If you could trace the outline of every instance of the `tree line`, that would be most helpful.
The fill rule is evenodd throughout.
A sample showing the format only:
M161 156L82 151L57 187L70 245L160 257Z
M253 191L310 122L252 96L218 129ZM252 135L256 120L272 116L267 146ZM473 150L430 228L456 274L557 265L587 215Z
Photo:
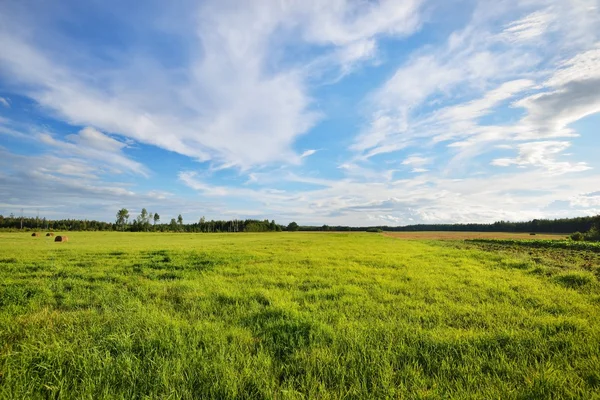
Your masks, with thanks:
M594 226L600 226L600 215L595 216L557 219L536 219L524 222L520 222L500 221L488 224L473 223L463 224L422 224L402 226L369 226L363 227L341 226L331 226L327 225L319 226L299 226L297 230L304 231L388 231L392 232L403 231L429 231L492 232L533 233L548 233L569 234L575 232L588 232Z
M595 216L557 219L535 219L531 221L521 222L500 221L489 224L423 224L403 226L375 226L361 227L324 225L320 226L300 226L295 222L285 225L278 224L273 220L240 219L228 220L207 220L203 217L197 222L185 223L181 214L164 223L159 214L148 212L144 207L138 215L131 215L127 209L122 208L116 214L115 222L108 222L83 219L62 219L54 220L36 217L4 216L0 215L0 229L54 230L59 231L86 231L179 232L262 232L285 231L416 231L466 231L489 232L553 233L568 234L575 232L588 232L595 226L600 227L600 215Z
M59 219L53 220L45 218L35 217L22 217L11 214L7 216L0 215L0 229L11 230L17 230L21 229L30 230L70 231L108 231L115 230L115 225L110 222L83 219Z
M181 214L167 222L162 222L160 214L148 212L144 207L138 215L133 216L127 209L123 208L116 213L115 223L94 220L66 219L52 220L44 218L16 216L12 214L6 217L0 214L0 229L11 230L17 230L21 229L30 230L71 231L117 231L140 232L183 232L198 233L203 232L208 233L231 232L275 232L285 230L290 226L293 231L295 223L284 227L273 220L242 219L226 220L207 220L203 217L197 222L184 224L183 218Z
M281 231L285 228L278 224L274 221L249 219L241 220L236 219L232 220L206 220L204 216L197 222L184 224L182 215L180 214L175 218L171 218L169 223L161 223L161 218L159 214L150 212L143 208L138 216L132 219L131 223L129 223L130 215L128 210L124 208L116 212L116 220L115 224L117 230L128 231L187 232L197 233L200 232L208 233L229 232L266 232Z

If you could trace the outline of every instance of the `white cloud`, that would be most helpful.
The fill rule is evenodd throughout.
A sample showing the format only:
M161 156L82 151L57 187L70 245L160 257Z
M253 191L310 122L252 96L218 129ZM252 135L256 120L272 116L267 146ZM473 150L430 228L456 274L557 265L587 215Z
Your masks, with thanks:
M0 97L0 105L4 106L5 107L10 107L10 103L9 102L6 98L2 97Z
M412 155L403 160L402 164L405 165L412 165L419 166L428 164L431 160L429 158L423 157L416 155Z
M514 165L523 167L528 166L540 167L553 174L561 174L571 172L585 171L592 168L584 162L573 163L556 161L556 157L570 146L570 143L565 141L542 141L540 142L531 142L518 145L519 155L513 159L508 158L496 159L492 161L492 165L504 167Z
M324 2L316 1L256 2L211 1L202 3L194 13L198 16L195 25L174 28L177 46L198 50L186 52L190 59L175 68L165 68L161 59L140 55L134 51L122 55L110 69L74 39L59 52L51 52L59 38L44 30L45 40L54 45L44 47L32 44L18 27L20 14L2 18L4 29L0 29L0 68L15 84L26 85L28 96L70 123L91 126L106 132L122 135L143 143L150 144L200 160L210 160L222 166L248 168L274 162L299 163L301 158L293 149L295 140L316 124L321 115L313 110L307 81L315 71L305 69L306 63L296 65L285 59L285 46L289 44L321 46L330 68L344 68L375 55L376 39L381 35L393 36L409 34L419 27L419 0L411 0L399 5L396 1L362 2L343 0ZM87 64L75 66L67 62L84 58ZM143 21L153 29L160 19L158 15L155 20ZM28 24L32 30L36 24Z
M317 152L318 151L314 149L310 149L303 152L300 157L303 158L309 157Z
M334 0L325 2L318 0L308 0L306 1L292 1L285 4L291 12L288 24L299 26L305 40L312 43L323 44L331 44L339 46L350 45L381 35L397 36L409 34L415 31L420 25L419 9L422 2L418 0L410 0L404 1L400 4L394 0L381 0L377 2L358 2L350 0Z
M5 118L0 117L0 134L11 136L18 139L27 140L28 136L26 135L18 129L15 129L12 125L11 121Z
M112 221L117 210L124 207L129 209L131 214L135 215L144 207L153 212L158 212L164 221L181 213L186 217L199 217L204 213L216 217L227 213L221 203L186 197L163 190L140 190L135 188L135 178L130 182L113 182L105 179L102 169L86 160L62 157L50 154L27 156L14 154L0 146L0 190L3 194L3 200L0 204L0 214L19 213L21 208L40 211L40 216L48 218L66 218L96 219Z
M567 137L577 135L569 126L573 122L590 115L600 112L600 48L595 48L577 55L565 62L561 66L543 85L544 91L524 98L514 104L515 106L525 108L527 115L516 125L517 138L526 140L540 138Z
M572 197L568 200L571 206L575 207L590 208L595 208L600 209L600 192L596 192L594 193L589 193L577 195Z
M514 20L515 11L530 10L532 6L543 6L543 2L532 2L526 5L511 1L499 3L490 8L480 6L467 27L452 34L444 45L419 51L396 70L393 76L371 95L371 118L350 149L358 153L358 159L366 159L380 154L444 143L455 153L446 170L446 174L458 167L463 168L471 159L494 148L491 143L496 146L517 141L572 137L576 135L570 124L586 116L600 112L600 51L590 38L594 35L600 40L600 29L586 22L583 29L576 21L568 18L579 11L586 10L597 16L585 18L600 21L598 10L585 0L567 7L567 1L556 0L552 5ZM514 115L523 114L516 119L503 117L501 123L493 118L500 107ZM507 18L511 14L513 21L498 25L497 21ZM577 166L570 170L583 170L583 166ZM565 61L564 55L571 57Z
M86 127L77 134L68 135L66 138L81 147L85 147L96 150L110 152L118 152L126 146L125 144L106 135L91 127Z
M142 164L127 157L121 150L127 146L125 144L105 135L93 128L87 127L75 134L67 135L68 142L59 140L47 133L41 133L37 134L37 140L57 150L67 157L75 157L85 160L89 163L91 161L104 168L110 168L114 172L122 169L128 172L148 177L149 173L148 169Z
M511 42L528 41L544 35L547 31L551 23L555 21L555 15L548 10L534 12L517 21L511 22L502 33L502 37Z
M187 186L207 196L220 198L221 197L229 197L234 196L245 199L243 201L258 201L262 203L276 201L287 201L292 198L284 191L279 191L271 189L262 189L258 190L243 188L238 188L214 185L207 183L201 180L196 172L192 171L181 171L178 175L178 179Z
M340 64L346 68L346 69L352 66L355 62L366 59L370 59L375 57L377 48L375 40L369 39L356 42L341 48L336 54Z
M429 139L435 142L473 135L482 132L476 120L489 113L496 106L519 93L532 87L534 83L528 79L510 79L498 84L479 98L447 107L431 107L426 101L433 96L448 97L451 91L461 93L466 86L476 88L494 85L490 82L505 77L513 77L517 71L528 69L536 60L532 57L524 61L515 61L511 49L497 54L491 53L484 48L491 43L481 38L471 39L477 43L467 43L464 51L456 51L454 39L450 38L446 49L439 55L421 55L399 68L391 79L372 95L372 106L374 110L369 125L356 139L350 149L363 153L368 157L383 153L392 152L414 145L416 140ZM434 112L422 112L423 108L435 108ZM490 37L483 32L482 37ZM505 58L512 60L506 63Z

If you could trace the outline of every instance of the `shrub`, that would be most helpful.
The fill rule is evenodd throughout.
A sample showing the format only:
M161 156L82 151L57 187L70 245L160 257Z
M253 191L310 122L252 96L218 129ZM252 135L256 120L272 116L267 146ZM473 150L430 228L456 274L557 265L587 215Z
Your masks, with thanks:
M570 236L571 240L578 241L583 241L584 239L584 235L580 232L575 232Z
M593 226L585 235L583 235L585 240L590 241L600 241L600 230L597 226Z
M383 232L382 229L378 228L368 228L367 227L366 232L375 233L379 233Z

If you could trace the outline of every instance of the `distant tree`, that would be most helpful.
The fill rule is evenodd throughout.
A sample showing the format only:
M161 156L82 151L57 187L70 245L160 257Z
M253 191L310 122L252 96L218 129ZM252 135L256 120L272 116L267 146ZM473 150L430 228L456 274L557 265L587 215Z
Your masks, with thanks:
M289 231L298 231L299 227L297 223L296 222L292 222L288 224L287 229Z
M154 213L153 219L154 221L154 225L156 225L156 223L160 221L160 217L158 213Z
M146 209L144 207L137 219L138 225L138 230L142 230L147 231L149 224L150 217Z
M170 229L173 231L177 231L178 229L178 227L177 222L175 218L172 218L170 222Z
M128 222L129 217L129 213L127 209L126 208L122 208L117 212L116 217L116 225L122 228L120 230L124 230L125 226Z
M179 214L177 218L177 223L181 226L183 223L183 218L181 214Z

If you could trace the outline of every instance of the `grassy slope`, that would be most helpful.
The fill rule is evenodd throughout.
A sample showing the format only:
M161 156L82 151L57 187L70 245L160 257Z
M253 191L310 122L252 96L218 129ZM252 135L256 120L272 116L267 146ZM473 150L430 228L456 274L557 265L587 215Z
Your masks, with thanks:
M370 234L339 234L297 233L217 235L98 233L69 233L70 243L60 244L19 234L0 234L0 398L56 396L66 398L141 397L198 398L384 398L600 398L600 292L596 278L574 288L551 277L534 273L537 267L524 257L480 250L453 243L406 241Z

